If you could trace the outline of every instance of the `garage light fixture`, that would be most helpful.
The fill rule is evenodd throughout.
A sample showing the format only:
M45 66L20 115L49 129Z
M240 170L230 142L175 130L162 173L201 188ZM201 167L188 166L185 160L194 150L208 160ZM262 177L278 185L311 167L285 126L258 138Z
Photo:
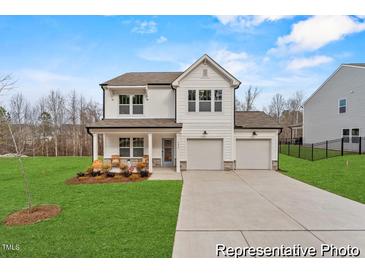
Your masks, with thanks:
M203 133L203 135L207 135L208 134L206 130L204 130Z
M254 136L258 135L257 134L256 131L253 131L252 134Z

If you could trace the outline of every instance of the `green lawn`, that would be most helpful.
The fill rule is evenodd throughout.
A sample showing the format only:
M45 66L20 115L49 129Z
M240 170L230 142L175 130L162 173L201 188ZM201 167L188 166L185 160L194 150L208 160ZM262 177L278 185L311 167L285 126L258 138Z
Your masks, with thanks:
M148 181L126 184L64 185L65 179L72 177L77 171L84 170L90 163L90 157L64 157L54 158L36 157L23 160L30 178L34 204L59 204L62 208L61 214L55 218L32 225L15 227L5 227L1 222L0 227L0 257L171 257L182 185L181 181ZM18 171L16 159L0 159L0 220L4 219L8 214L25 207L22 181ZM7 251L3 250L3 244L17 244L21 247L19 251Z
M365 204L365 155L348 155L341 157L337 157L315 161L309 161L292 157L286 155L280 154L280 171L284 174L320 188Z

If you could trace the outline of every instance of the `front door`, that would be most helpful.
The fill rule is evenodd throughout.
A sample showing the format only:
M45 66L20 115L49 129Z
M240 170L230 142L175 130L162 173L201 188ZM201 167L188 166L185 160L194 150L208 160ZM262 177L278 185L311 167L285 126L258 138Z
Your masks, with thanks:
M162 139L162 152L163 166L173 166L174 152L174 144L173 139Z

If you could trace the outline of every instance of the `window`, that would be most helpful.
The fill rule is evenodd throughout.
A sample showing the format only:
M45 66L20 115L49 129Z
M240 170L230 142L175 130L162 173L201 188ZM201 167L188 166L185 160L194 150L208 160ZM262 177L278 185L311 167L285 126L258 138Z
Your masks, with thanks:
M119 140L120 152L120 156L123 157L130 157L130 138L120 138Z
M214 101L215 99L214 105L215 109L213 110L216 112L222 112L222 90L215 90L215 96Z
M133 157L143 157L144 153L144 138L133 138Z
M189 90L188 93L188 112L195 112L196 110L196 91L194 90Z
M202 75L204 78L208 77L208 69L203 69Z
M352 132L352 143L359 143L359 128L353 128L351 134Z
M339 102L339 113L346 113L347 109L347 100L345 99L340 99Z
M350 131L349 129L343 129L342 136L344 140L344 143L349 143L349 139Z
M119 114L130 114L130 99L129 95L120 95L119 98Z
M211 110L211 90L200 90L199 93L199 112L210 112Z
M134 95L132 101L133 99L133 114L143 114L143 95Z

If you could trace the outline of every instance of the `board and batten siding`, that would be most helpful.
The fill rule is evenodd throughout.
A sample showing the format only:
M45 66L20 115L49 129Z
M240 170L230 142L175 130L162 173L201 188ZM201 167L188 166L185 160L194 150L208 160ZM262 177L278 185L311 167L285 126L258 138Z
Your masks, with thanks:
M164 86L159 86L155 87L149 86L147 93L148 95L147 97L145 92L133 92L133 90L127 92L123 91L115 92L111 92L106 89L105 94L105 119L132 118L175 118L175 94L170 86L162 87ZM119 94L142 94L145 96L143 97L144 113L141 115L123 115L119 114Z
M342 129L360 128L360 136L365 136L365 68L342 66L310 99L304 105L304 126L303 139L304 143L312 143L321 142L327 140L337 139L342 137ZM339 99L347 99L347 112L340 114L338 109Z
M200 64L180 81L179 85L176 89L177 99L177 123L184 123L179 138L179 144L180 161L187 161L187 139L223 139L223 157L224 161L232 161L233 124L234 120L233 116L234 110L234 89L225 77L210 65ZM214 108L209 112L188 112L188 89L196 90L196 97L198 98L200 89L208 89L212 90L212 101L214 98L214 90L218 89L222 90L222 112L214 112ZM203 76L203 69L207 69L207 77ZM203 135L204 130L207 134Z

